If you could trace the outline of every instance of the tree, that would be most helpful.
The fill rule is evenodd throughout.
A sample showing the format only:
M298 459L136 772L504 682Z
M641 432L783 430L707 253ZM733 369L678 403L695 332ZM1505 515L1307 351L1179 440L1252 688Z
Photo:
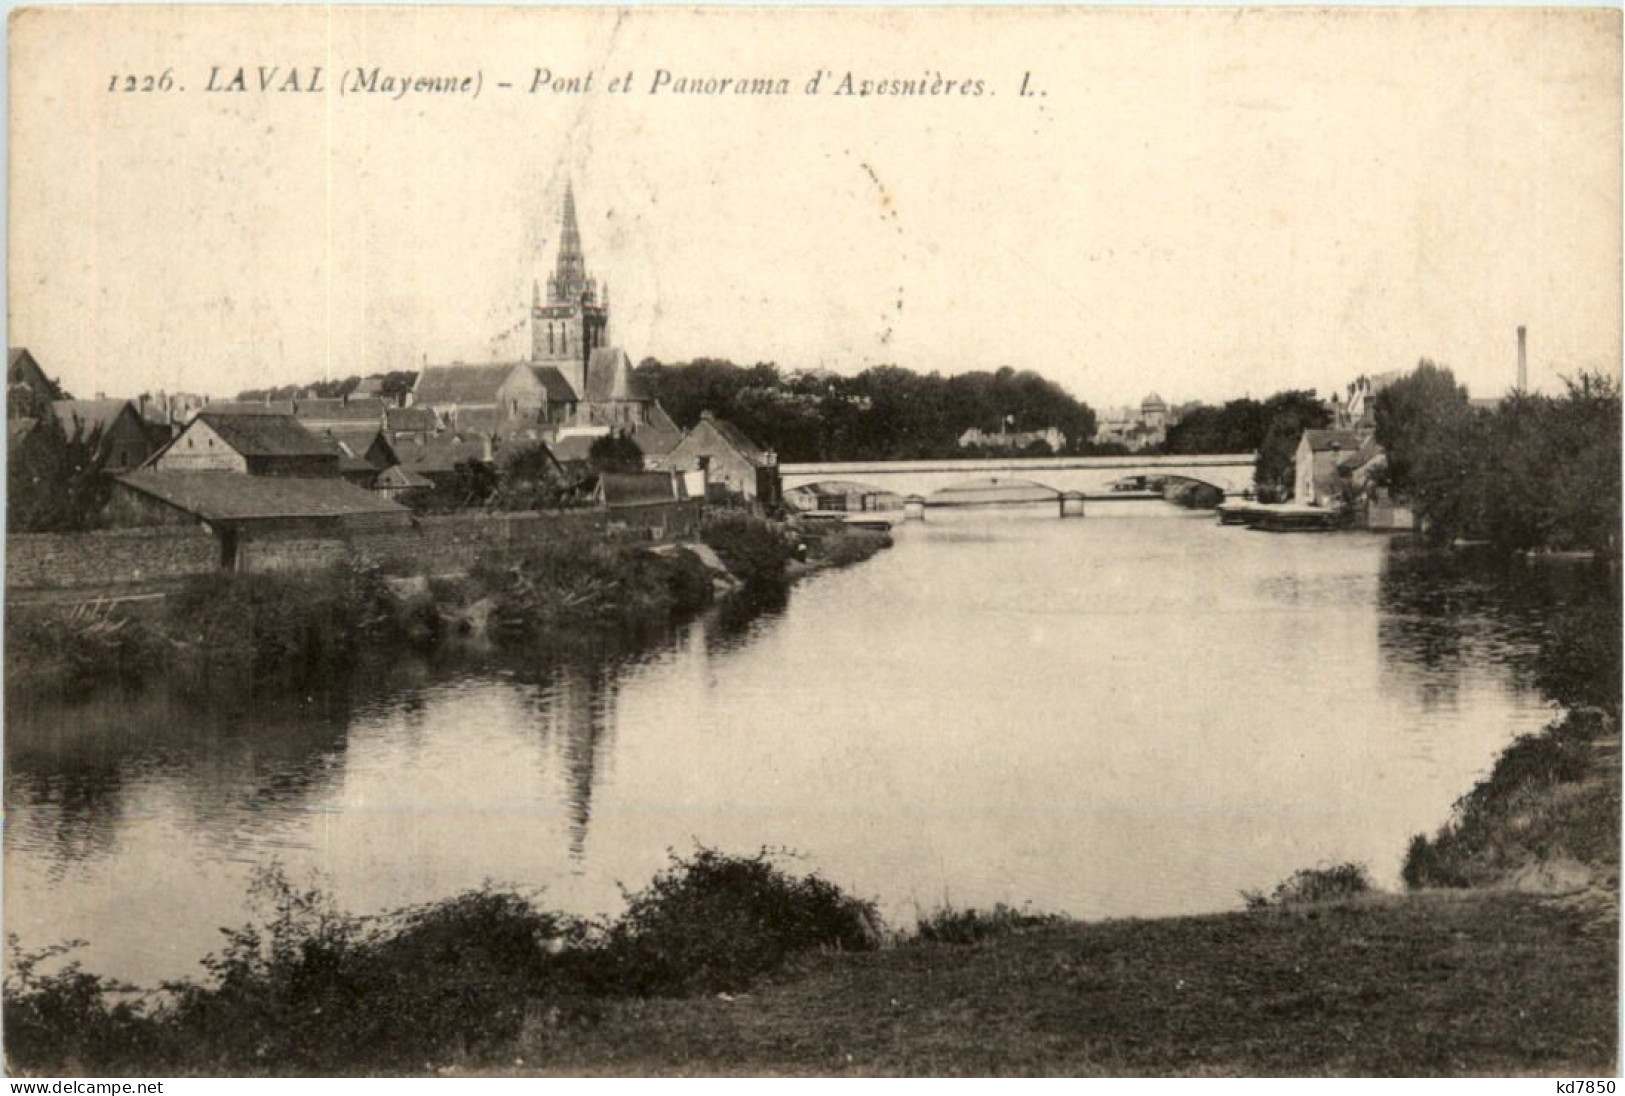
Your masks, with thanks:
M1287 390L1269 397L1261 407L1260 414L1266 424L1255 462L1255 482L1260 488L1283 490L1291 485L1295 471L1295 453L1304 430L1325 428L1330 423L1330 413L1317 397L1314 390Z
M456 464L451 475L437 480L432 489L414 492L405 498L414 511L440 513L484 507L491 503L499 487L498 475L490 463L482 460L466 460Z
M1457 383L1451 370L1422 358L1415 371L1379 392L1374 403L1376 441L1387 452L1387 483L1395 493L1403 496L1412 491L1416 467L1428 459L1427 448L1437 442L1451 443L1448 437L1463 427L1471 411L1466 388Z
M497 509L523 511L554 508L560 505L568 485L560 465L546 445L538 442L511 448L505 452L497 470L497 484L491 502Z
M637 369L639 379L680 426L691 427L706 410L733 423L785 460L946 458L963 455L957 440L972 427L992 434L1006 428L1021 432L1056 428L1067 437L1071 452L1083 451L1096 430L1095 412L1055 383L1032 371L1006 367L945 377L890 365L875 366L851 377L817 374L783 374L773 362L745 368L710 358L672 366L647 358Z
M1265 405L1249 397L1226 402L1222 407L1203 406L1187 411L1176 425L1169 429L1163 451L1172 454L1203 454L1256 452L1262 448L1270 423Z
M97 526L111 493L111 479L100 471L97 459L102 434L98 426L87 433L76 419L73 436L68 436L56 415L48 411L33 424L10 451L8 464L7 525L9 532L57 532L80 531Z
M595 439L588 450L588 464L594 473L630 473L643 471L643 453L636 441L629 437L610 434Z

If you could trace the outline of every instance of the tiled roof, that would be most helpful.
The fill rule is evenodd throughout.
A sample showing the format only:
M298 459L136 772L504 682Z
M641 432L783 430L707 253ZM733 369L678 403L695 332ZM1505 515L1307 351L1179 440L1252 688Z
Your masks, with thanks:
M377 446L382 446L381 458L386 463L393 463L394 450L383 431L379 426L336 425L312 427L314 432L337 443L347 455L363 459Z
M374 482L374 489L409 489L434 487L433 481L420 474L397 464L380 472Z
M464 438L453 434L427 437L424 441L397 441L394 446L400 464L407 469L424 474L453 471L459 463L486 460L486 443L481 438Z
M549 446L554 456L559 462L583 462L588 460L591 447L602 435L572 435L559 438Z
M1303 435L1313 452L1322 452L1336 448L1347 453L1352 453L1358 450L1363 442L1362 436L1354 431L1325 429L1321 430L1306 430Z
M634 426L631 431L631 436L646 457L659 457L670 453L682 440L682 433L673 426L667 427L654 422Z
M382 422L386 411L383 399L362 397L348 399L317 399L296 401L294 413L301 421L355 421L370 420Z
M593 350L587 364L584 399L588 403L619 401L646 401L648 397L634 374L628 357L622 349L611 347L601 347Z
M557 402L577 402L577 394L567 378L554 366L536 366L531 368L533 373L546 390L548 401Z
M766 464L767 451L752 440L739 428L727 420L715 417L707 412L702 414L702 425L708 424L731 446L742 456L753 463L761 465Z
M476 407L472 408L461 408L456 412L455 423L458 433L496 434L504 425L504 416L500 408L494 407Z
M304 456L327 455L332 452L331 447L304 427L292 415L251 415L219 414L207 408L196 417L211 428L235 451L245 456Z
M340 517L356 515L406 513L403 506L340 479L244 475L232 472L140 471L117 477L117 482L131 489L163 501L207 521L221 521L276 518Z
M414 407L391 407L386 410L386 428L391 432L405 432L409 431L426 432L433 431L437 424L432 408L412 406Z
M428 366L423 369L414 388L414 402L421 406L455 404L494 404L497 400L497 390L518 365L514 363L467 365L461 364Z
M661 471L640 473L602 473L599 477L599 487L603 501L608 508L616 508L679 501L682 479Z
M215 415L294 415L295 406L292 400L273 401L217 401L208 403L202 410Z

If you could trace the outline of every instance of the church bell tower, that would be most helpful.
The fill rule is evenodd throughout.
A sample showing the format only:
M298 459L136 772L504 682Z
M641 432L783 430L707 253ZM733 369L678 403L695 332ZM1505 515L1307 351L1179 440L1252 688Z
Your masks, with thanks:
M606 285L601 299L596 280L588 274L583 253L572 186L567 184L563 203L559 246L554 270L548 278L545 301L538 286L534 286L531 307L532 343L531 361L535 364L556 366L574 388L578 396L584 397L586 366L593 350L608 344L608 291Z

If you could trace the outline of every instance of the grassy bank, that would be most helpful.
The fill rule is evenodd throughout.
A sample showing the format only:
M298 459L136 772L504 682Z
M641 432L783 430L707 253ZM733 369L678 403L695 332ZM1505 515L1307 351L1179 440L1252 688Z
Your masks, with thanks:
M720 578L756 592L784 586L797 553L796 541L782 526L745 516L726 515L707 521L702 539L727 568L721 576L683 545L658 550L592 537L561 539L525 550L486 556L463 578L445 579L384 570L360 557L312 571L257 574L218 573L194 578L160 602L132 607L99 604L13 606L6 620L6 679L8 688L75 690L113 682L136 686L161 672L184 687L223 682L242 688L302 686L320 678L340 678L365 660L407 649L431 649L458 635L479 634L505 643L572 642L666 623L692 614L712 602ZM885 535L843 530L807 542L808 558L827 567L861 562L890 541Z
M1085 924L1009 911L936 915L914 930L890 936L878 928L872 907L820 879L789 874L765 856L731 857L704 850L668 868L613 923L589 923L545 910L531 896L488 888L376 918L351 917L272 872L259 882L260 918L230 933L201 980L169 985L163 994L132 994L73 967L49 973L29 956L13 963L4 998L8 1067L19 1073L213 1074L422 1073L1247 1075L1611 1073L1618 923L1574 902L1505 890L1277 902L1235 914Z

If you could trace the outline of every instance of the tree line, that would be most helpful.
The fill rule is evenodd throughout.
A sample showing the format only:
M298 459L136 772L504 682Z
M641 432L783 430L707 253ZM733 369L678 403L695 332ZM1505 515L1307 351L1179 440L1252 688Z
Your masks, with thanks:
M744 367L725 360L703 358L684 363L665 363L649 357L636 368L637 377L680 427L691 428L706 409L740 427L746 434L787 461L951 458L975 454L959 445L959 438L973 428L989 433L1058 430L1066 439L1063 452L1087 453L1097 425L1094 409L1039 373L1009 367L945 376L890 365L874 366L850 377L826 372L787 372L770 362Z
M1556 397L1516 391L1493 407L1475 405L1449 369L1424 360L1413 373L1380 392L1375 400L1376 439L1388 454L1384 482L1397 497L1411 499L1430 537L1438 541L1483 540L1502 551L1542 549L1591 551L1617 556L1621 523L1621 398L1617 379L1589 372L1565 382L1565 392Z

